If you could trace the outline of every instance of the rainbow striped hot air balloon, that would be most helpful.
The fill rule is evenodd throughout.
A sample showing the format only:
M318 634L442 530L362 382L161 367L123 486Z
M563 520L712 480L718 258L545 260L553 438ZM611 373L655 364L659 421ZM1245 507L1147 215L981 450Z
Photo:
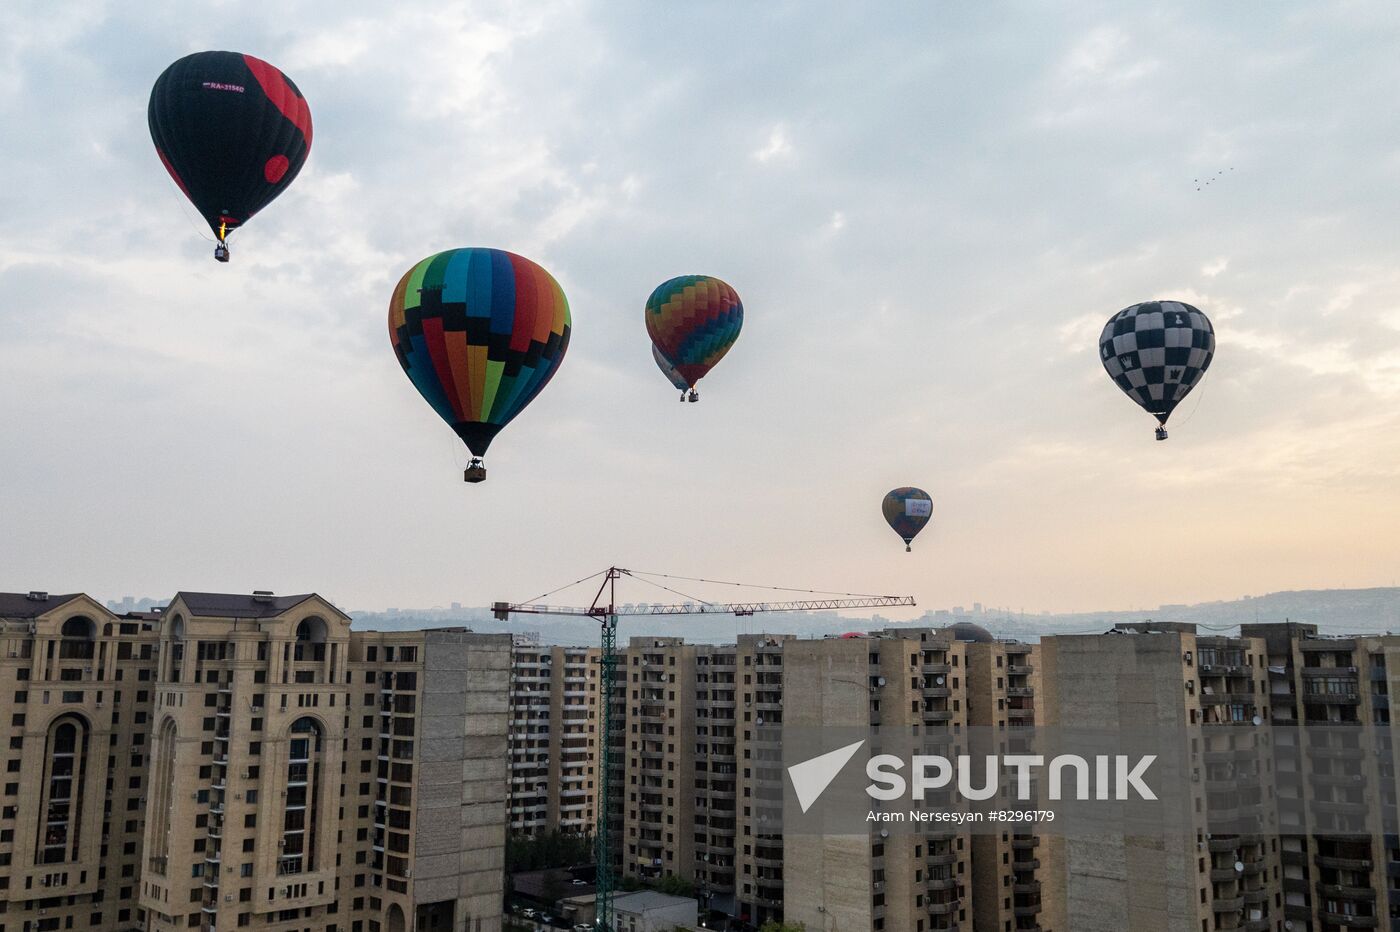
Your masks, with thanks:
M737 339L743 322L743 306L735 290L723 281L710 276L688 275L670 279L656 288L647 301L645 312L646 327L654 345L689 387L689 401L698 401L695 384L725 355Z
M570 339L571 321L568 303L558 283L542 267L518 255L490 248L460 248L433 255L412 266L395 287L388 314L391 343L402 368L423 397L468 446L473 456L463 478L474 483L486 478L482 458L497 432L508 423L544 388L562 361Z

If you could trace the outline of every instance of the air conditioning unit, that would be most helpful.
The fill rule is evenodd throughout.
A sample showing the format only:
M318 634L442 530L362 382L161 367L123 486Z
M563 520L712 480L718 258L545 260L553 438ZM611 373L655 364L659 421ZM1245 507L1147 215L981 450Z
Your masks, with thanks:
M254 704L251 708L251 714L261 714L263 711L263 707Z

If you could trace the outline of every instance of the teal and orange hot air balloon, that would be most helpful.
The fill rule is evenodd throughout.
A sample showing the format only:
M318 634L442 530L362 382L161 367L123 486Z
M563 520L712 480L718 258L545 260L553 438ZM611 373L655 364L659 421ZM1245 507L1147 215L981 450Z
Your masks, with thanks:
M887 493L882 502L882 512L888 524L905 542L907 552L912 550L911 541L928 524L932 516L932 504L930 496L922 490L914 487L899 487Z
M656 288L646 302L645 317L647 330L656 349L670 363L689 389L688 400L694 402L699 398L695 385L728 351L737 339L743 322L743 306L733 287L716 278L702 275L689 275L670 279Z
M485 248L460 248L432 255L413 266L400 280L391 299L388 318L391 343L405 373L432 408L447 422L473 453L463 478L478 483L486 477L482 458L495 435L533 400L555 374L569 344L571 325L569 306L560 286L548 272L530 260L502 250Z
M681 402L686 399L686 391L689 387L689 383L675 368L653 343L652 350L653 358L659 369L672 385L681 391Z

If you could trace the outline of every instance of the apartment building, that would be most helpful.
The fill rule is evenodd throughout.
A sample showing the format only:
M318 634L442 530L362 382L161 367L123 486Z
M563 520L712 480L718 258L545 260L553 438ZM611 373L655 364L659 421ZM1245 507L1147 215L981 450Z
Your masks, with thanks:
M0 593L0 693L4 781L0 807L0 932L46 932L59 929L134 930L144 928L139 896L146 794L152 789L148 776L158 625L150 615L115 615L84 594Z
M555 829L591 834L596 828L601 790L600 754L601 735L599 648L540 646L534 638L517 637L512 652L509 705L510 709L509 757L510 779L509 831L528 836Z
M1170 735L1188 750L1192 779L1173 820L1181 827L1164 835L1106 831L1047 835L1041 842L1047 867L1041 874L1048 921L1053 927L1089 932L1129 929L1144 932L1211 932L1225 928L1261 932L1285 929L1276 809L1263 787L1269 783L1273 766L1267 647L1262 637L1199 637L1193 625L1147 623L1117 626L1110 634L1046 637L1039 643L1041 717L1047 726Z
M1242 633L1267 643L1270 701L1276 737L1285 916L1294 932L1332 932L1360 928L1400 930L1400 820L1397 816L1397 754L1390 716L1390 697L1400 666L1400 636L1322 637L1314 625L1284 623L1243 625Z
M995 639L984 633L967 631L967 669L968 726L987 736L995 754L1032 754L1036 750L1028 734L1040 721L1042 711L1037 699L1040 676L1037 645ZM1034 932L1051 929L1042 919L1043 907L1040 860L1036 853L1042 839L1027 825L994 834L980 833L971 836L973 855L972 889L973 929L977 932ZM997 798L1007 809L1016 806L1010 775L1004 773ZM1032 783L1032 795L1038 795L1039 787Z
M1004 749L1019 748L1016 733L1036 723L1038 678L1033 645L996 641L981 628L966 624L944 629L904 628L840 638L801 639L788 635L743 635L730 645L695 645L674 637L636 637L620 649L612 708L620 723L613 754L614 851L621 874L651 883L670 874L691 881L703 909L756 927L773 918L804 922L811 928L1050 930L1041 913L1039 838L1025 831L978 839L965 832L937 831L916 838L884 837L874 830L858 838L784 839L778 814L783 786L780 728L820 724L916 730L950 756L959 752L971 725L1002 734ZM587 736L601 742L601 697L596 684L597 650L516 643L512 664L511 826L516 833L565 826L555 765L567 751L558 741L566 707L588 723ZM580 762L596 767L598 745L589 743ZM935 804L962 806L948 790ZM583 695L567 696L561 685L584 686Z
M235 929L332 932L417 929L462 932L499 929L505 828L507 638L456 630L351 634L347 617L315 595L180 593L160 615L114 615L86 596L0 595L5 655L0 660L0 683L12 699L5 767L17 777L0 814L0 889L5 890L0 930L98 929L111 930Z
M696 660L701 649L676 637L632 638L616 676L626 689L622 783L616 796L622 803L620 854L623 876L652 881L669 874L691 879L696 872L695 829L698 811L704 815L712 801L707 788L703 796L696 791L697 753Z
M784 917L811 928L894 930L919 932L973 928L971 836L941 824L931 824L924 834L892 834L873 825L863 834L784 837ZM784 646L784 724L789 726L904 730L919 727L927 743L953 756L959 753L968 724L967 642L949 632L925 629L893 629L882 634L786 642ZM926 798L928 805L950 810L963 806L947 788Z

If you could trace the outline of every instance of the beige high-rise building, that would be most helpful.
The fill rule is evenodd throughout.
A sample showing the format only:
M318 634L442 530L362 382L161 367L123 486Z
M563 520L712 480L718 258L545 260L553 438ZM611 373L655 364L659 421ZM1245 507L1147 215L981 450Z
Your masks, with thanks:
M1186 624L1122 624L1110 635L1047 637L1038 645L996 640L974 625L889 629L857 637L804 639L783 635L745 635L732 645L693 645L676 638L634 638L620 653L614 709L621 722L614 758L615 853L622 874L651 883L671 874L693 883L703 908L755 925L781 917L815 930L962 930L966 932L1083 932L1127 929L1148 932L1320 932L1400 926L1400 844L1394 832L1397 763L1389 726L1390 674L1400 666L1400 637L1320 638L1307 625L1246 626L1241 637L1207 635ZM763 821L762 793L784 783L780 748L764 724L921 730L950 756L969 751L969 735L989 735L996 753L1031 751L1027 731L1036 726L1177 734L1190 772L1178 832L1081 836L1053 828L934 832L787 837ZM567 704L601 742L601 697L594 686L595 649L516 647L517 711L513 761L548 774L540 811L545 825L562 824L563 712ZM1334 767L1292 770L1287 752L1294 722L1356 724L1320 749L1322 759L1366 762L1359 778ZM1014 803L1008 774L995 802ZM584 686L583 695L565 696L565 685ZM585 772L597 746L584 744ZM958 807L951 794L933 802Z
M938 825L922 835L892 834L873 826L861 834L784 837L784 917L814 930L951 930L972 928L972 848L969 834ZM917 727L948 756L957 756L968 725L967 643L941 630L900 629L870 636L788 641L784 646L784 725L906 729ZM960 806L949 789L927 798L930 805L950 810Z
M1397 817L1397 750L1390 715L1391 686L1400 687L1400 636L1321 637L1313 624L1244 624L1242 634L1263 639L1267 646L1271 704L1280 770L1278 806L1282 849L1284 912L1293 932L1334 932L1359 928L1400 929L1400 821Z
M696 705L697 647L672 637L633 638L625 651L616 676L626 687L626 717L623 723L625 774L618 796L623 804L619 852L623 876L652 881L671 874L690 879L696 874L695 841L697 808L703 798L696 791ZM708 790L702 800L707 805L711 802Z
M144 921L139 902L145 798L153 789L148 773L157 635L154 618L138 615L117 616L86 595L0 594L0 703L5 777L0 805L0 930L140 930Z
M551 829L591 834L597 825L600 784L601 717L598 648L544 646L518 638L512 653L510 697L510 831L527 836Z
M1031 754L1036 750L1027 735L1041 721L1041 706L1036 702L1040 676L1037 645L979 637L967 644L967 693L969 725L993 735L997 754ZM1043 841L1028 825L994 834L980 832L972 836L973 858L972 898L974 907L973 928L978 932L1051 930L1048 920L1043 920L1041 870L1037 850ZM998 800L1008 805L1013 798L1010 773L1003 775Z
M788 635L743 635L732 645L693 645L673 637L633 638L620 652L614 712L621 716L613 783L617 862L623 876L651 883L671 874L692 883L703 908L757 926L773 918L805 922L810 928L1050 930L1042 921L1036 837L1025 831L980 839L964 831L936 831L916 838L880 837L877 829L855 838L785 838L760 799L784 786L779 729L784 723L919 729L946 754L956 755L973 723L1004 732L1007 747L1018 747L1015 731L1035 724L1037 675L1032 645L996 641L975 625L945 629L890 629L862 637L801 639ZM546 647L525 643L514 650L511 811L513 831L526 832L554 826L559 794L551 769L559 756L558 733L565 701L558 669L596 668L597 649ZM583 717L601 740L601 700L590 672ZM974 891L981 889L989 919L975 924ZM947 790L937 801L946 807L961 806Z
M0 681L12 705L6 767L14 776L0 821L0 889L7 890L0 929L204 930L247 929L329 932L414 929L467 932L500 930L505 817L508 638L450 629L399 633L349 632L349 618L319 597L180 593L160 615L114 615L86 596L0 595L5 655L0 660Z
M1193 777L1178 814L1180 829L1166 834L1050 834L1043 839L1041 861L1047 920L1054 927L1086 932L1212 932L1219 929L1283 930L1277 819L1272 802L1259 792L1272 766L1266 646L1261 638L1199 637L1192 625L1145 623L1119 626L1111 634L1046 637L1040 643L1040 697L1047 726L1180 735L1189 750ZM1213 835L1208 832L1212 818L1245 830Z

